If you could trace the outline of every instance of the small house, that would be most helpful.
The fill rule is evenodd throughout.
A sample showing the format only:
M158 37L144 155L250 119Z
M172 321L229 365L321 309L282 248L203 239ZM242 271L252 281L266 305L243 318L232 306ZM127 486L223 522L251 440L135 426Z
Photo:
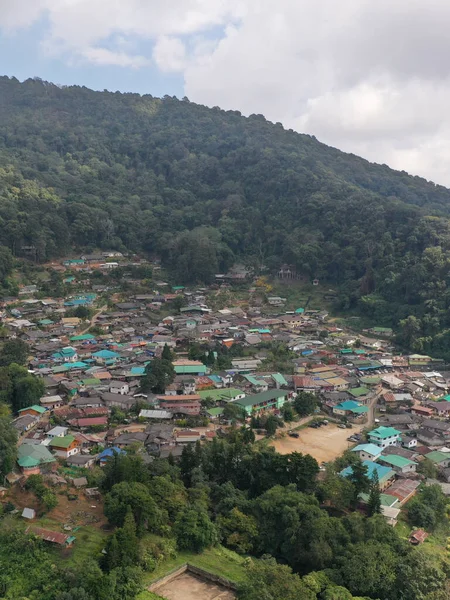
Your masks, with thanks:
M78 453L79 451L80 442L72 435L67 435L63 437L56 437L51 440L50 444L51 449L55 452L55 455L61 458L67 459L68 457Z

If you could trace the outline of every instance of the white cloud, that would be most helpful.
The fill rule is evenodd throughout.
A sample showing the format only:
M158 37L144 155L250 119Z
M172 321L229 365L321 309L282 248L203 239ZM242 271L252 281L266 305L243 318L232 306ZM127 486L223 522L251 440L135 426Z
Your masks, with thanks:
M286 126L315 135L324 142L450 185L447 163L450 156L450 63L447 59L450 51L450 3L446 0L340 0L185 0L4 0L0 0L0 28L9 33L29 26L39 17L45 15L49 24L43 46L73 60L87 60L98 65L120 65L126 68L139 68L149 64L150 57L139 51L140 41L154 42L152 60L162 72L183 72L186 95L193 101L240 110L245 114L262 113L269 119L282 122Z
M131 55L124 52L116 52L103 48L90 47L82 51L82 56L90 62L97 65L103 66L110 65L124 67L129 67L136 69L149 65L151 62L148 58L138 55Z
M186 47L180 39L166 36L161 36L157 40L153 50L153 57L156 64L162 72L173 72L182 71L186 64Z

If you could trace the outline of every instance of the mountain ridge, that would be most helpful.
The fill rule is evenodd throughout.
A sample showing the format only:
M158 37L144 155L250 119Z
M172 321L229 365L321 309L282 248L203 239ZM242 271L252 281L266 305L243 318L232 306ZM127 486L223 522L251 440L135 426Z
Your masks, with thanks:
M293 264L304 276L328 281L339 288L339 308L357 310L384 324L400 326L400 340L420 351L450 352L450 318L446 316L450 305L450 189L331 148L313 138L268 122L261 114L244 117L237 111L223 111L182 100L115 92L97 92L78 86L60 87L37 79L23 82L0 76L0 244L20 258L22 246L34 246L38 261L59 257L74 248L115 248L159 254L175 279L182 282L211 281L215 273L229 268L237 260L243 260L258 269L263 265L273 272L283 263Z

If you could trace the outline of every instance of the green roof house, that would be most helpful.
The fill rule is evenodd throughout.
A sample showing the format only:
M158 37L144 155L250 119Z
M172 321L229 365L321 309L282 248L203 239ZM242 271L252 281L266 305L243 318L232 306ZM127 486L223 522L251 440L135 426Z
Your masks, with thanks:
M28 475L41 473L42 466L55 462L55 458L50 452L47 447L41 444L33 444L23 443L18 446L18 456L17 461L23 473Z
M404 457L396 455L392 455L380 456L378 462L387 466L391 468L398 473L409 473L416 472L417 463Z
M375 444L384 449L390 446L397 446L401 439L401 432L392 427L387 427L381 426L369 432L368 435L369 442Z
M235 401L235 403L243 408L247 416L250 416L254 413L258 413L270 410L280 410L285 403L288 397L289 391L273 389L246 397Z

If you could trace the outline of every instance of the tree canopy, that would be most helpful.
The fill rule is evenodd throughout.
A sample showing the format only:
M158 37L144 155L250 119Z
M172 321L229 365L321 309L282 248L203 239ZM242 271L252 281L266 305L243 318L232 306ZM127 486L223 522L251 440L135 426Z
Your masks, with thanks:
M167 96L161 99L146 95L97 92L78 86L58 86L32 78L20 84L16 78L1 77L0 84L2 107L0 114L0 285L6 291L14 285L9 278L15 257L29 257L42 262L64 255L74 249L112 248L156 254L180 282L211 281L215 273L226 271L235 260L243 261L259 271L263 266L274 273L282 263L291 264L304 278L318 278L339 287L338 304L340 309L356 309L385 326L399 325L399 341L414 350L450 357L450 221L450 192L446 188L330 148L313 138L271 123L258 114L245 119L239 112L208 108Z

